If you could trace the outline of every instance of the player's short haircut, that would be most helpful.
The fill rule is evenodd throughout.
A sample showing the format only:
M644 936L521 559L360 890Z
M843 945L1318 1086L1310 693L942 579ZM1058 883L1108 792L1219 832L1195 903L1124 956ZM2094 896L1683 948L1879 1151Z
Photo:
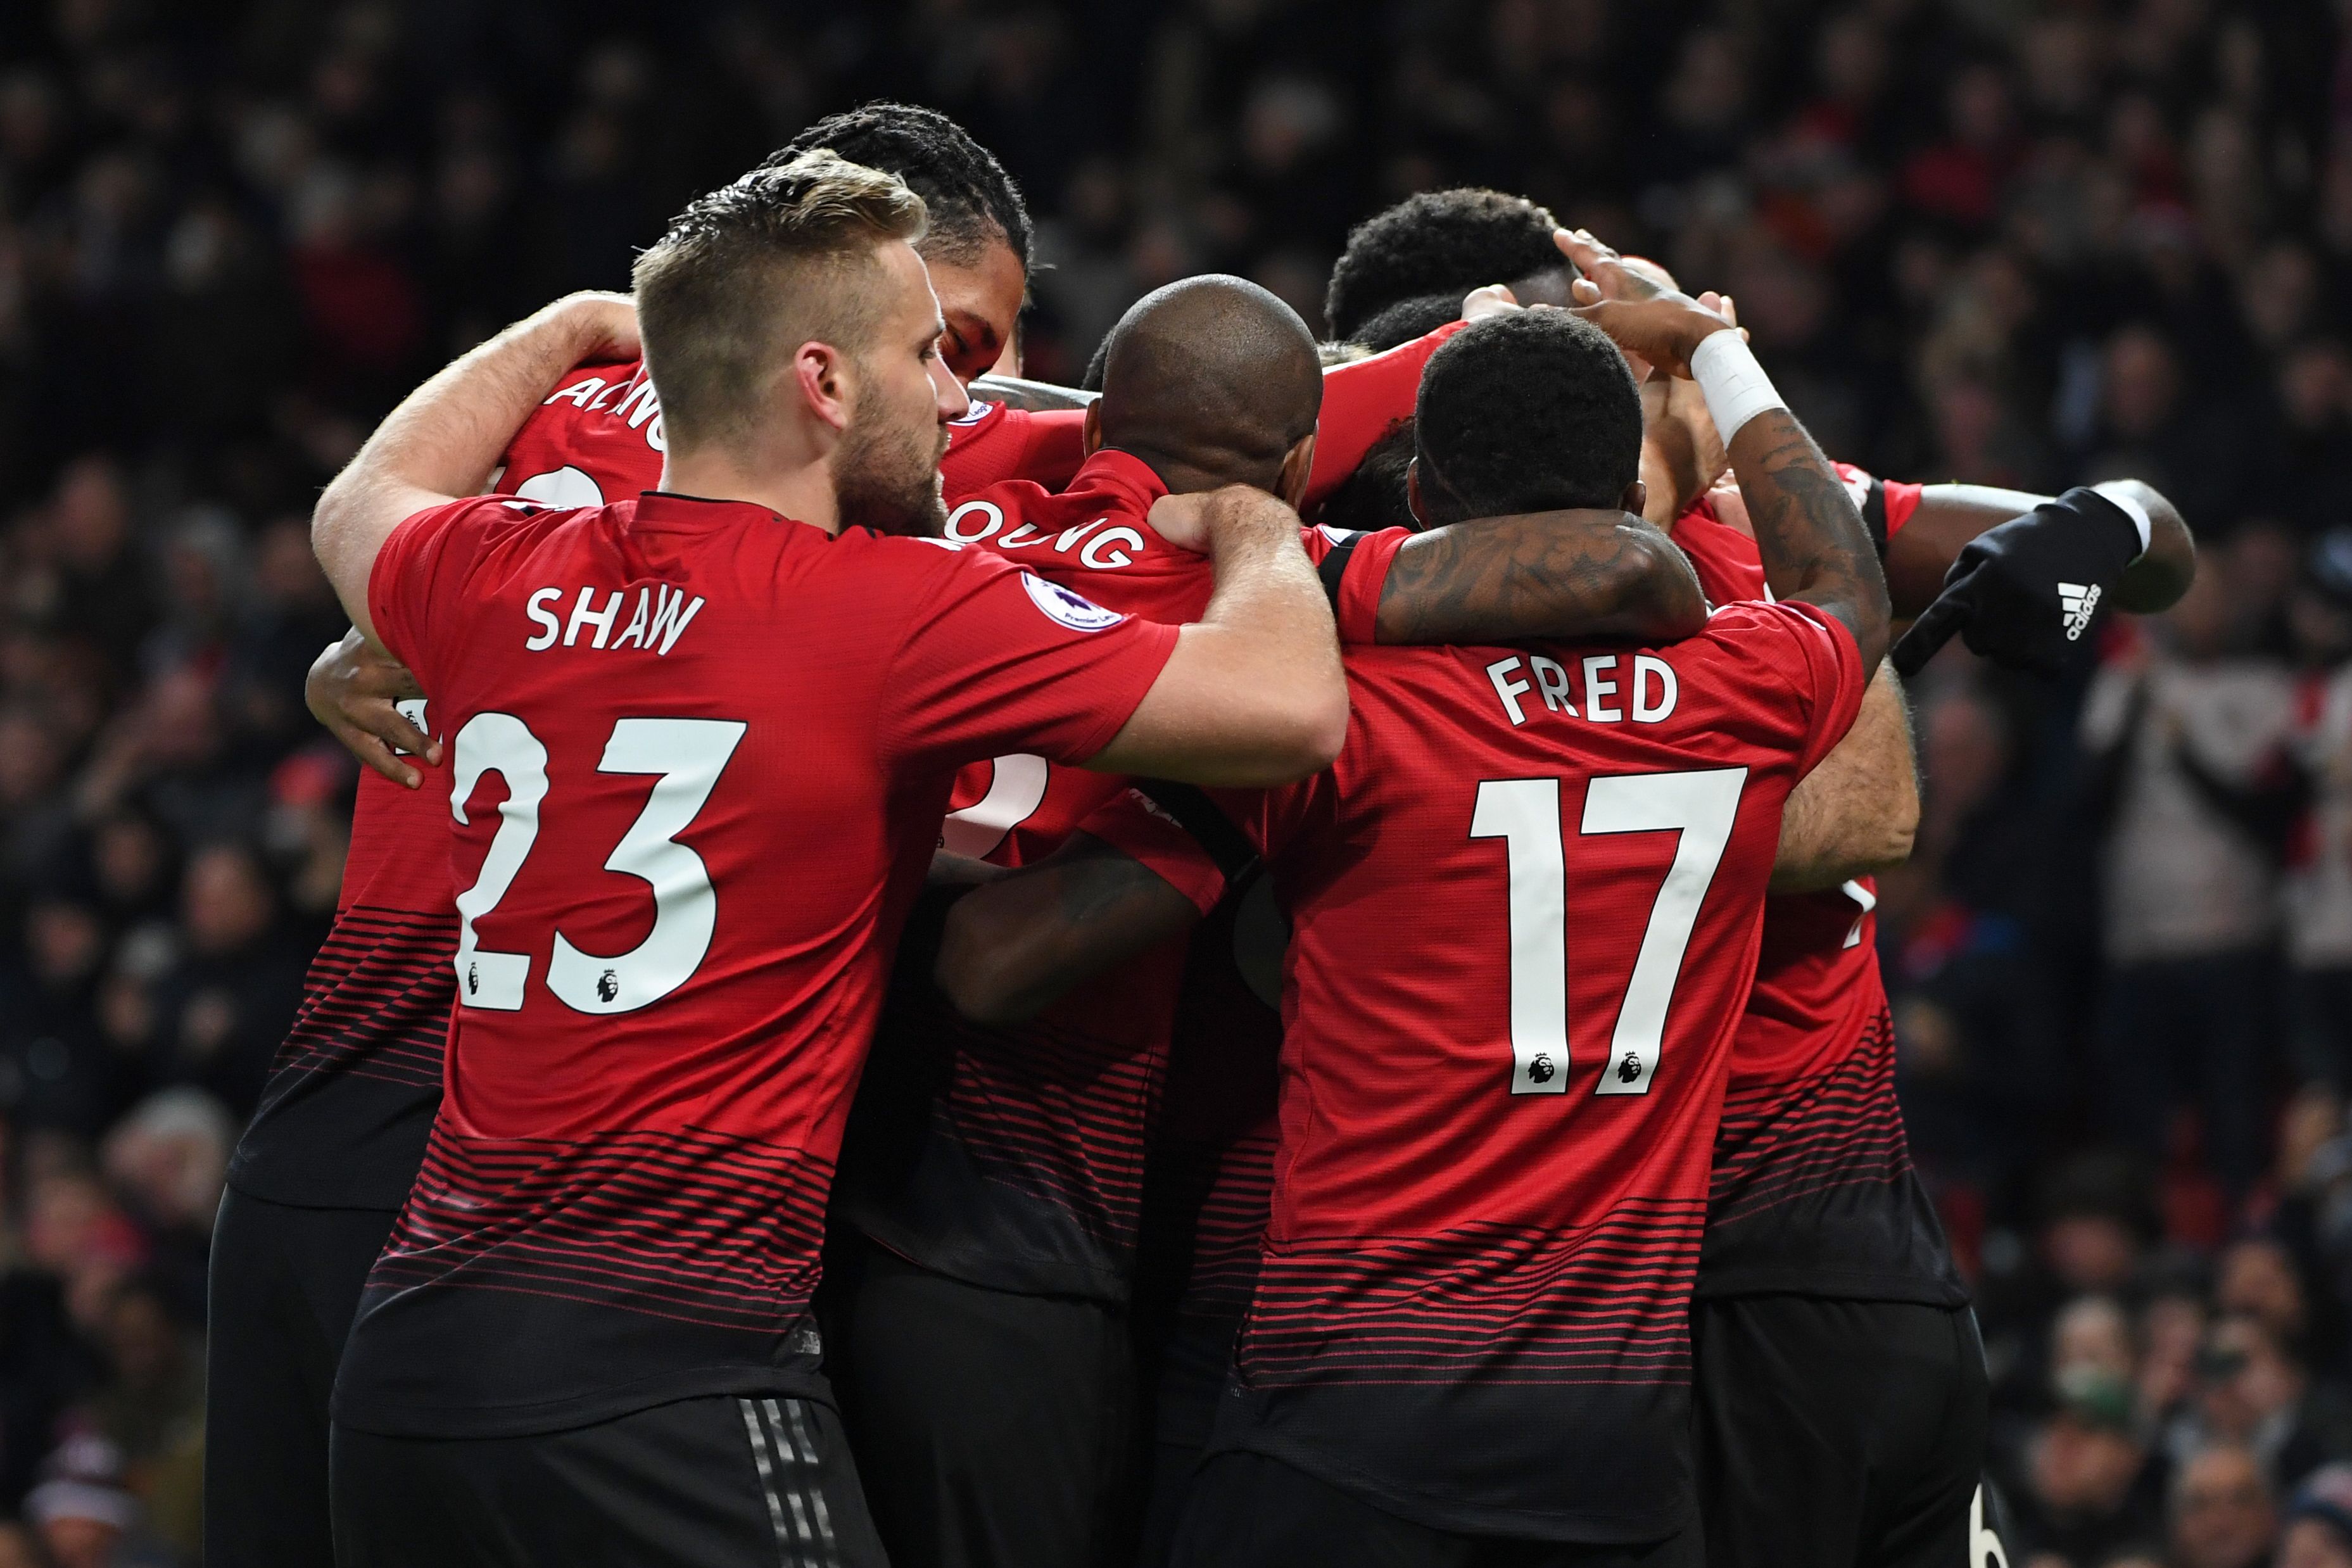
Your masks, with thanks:
M1418 531L1425 526L1411 509L1407 476L1416 450L1415 426L1411 416L1393 421L1349 475L1328 492L1323 502L1319 521L1334 528L1371 531L1398 526Z
M1422 295L1394 302L1375 312L1360 326L1350 340L1377 353L1419 338L1443 325L1461 318L1464 291Z
M1322 395L1322 372L1314 337L1294 310L1265 288L1236 276L1208 274L1179 280L1153 291L1129 308L1109 335L1097 419L1104 444L1129 452L1166 472L1168 464L1272 489L1288 451L1315 430Z
M1372 315L1402 300L1450 291L1455 299L1479 286L1514 281L1567 265L1551 238L1558 224L1549 210L1522 197L1487 189L1460 188L1417 194L1355 226L1328 283L1325 306L1328 330L1334 338L1356 339Z
M990 243L1004 242L1028 269L1032 263L1033 225L1021 193L996 158L950 118L930 108L881 100L827 117L808 127L767 161L772 166L812 149L829 149L850 161L896 175L925 202L930 226L921 247L927 255L952 263L970 264Z
M1638 475L1643 424L1640 396L1622 353L1601 331L1564 310L1532 310L1484 320L1464 329L1432 354L1419 389L1415 420L1419 489L1426 520L1433 524L1524 511L1574 508L1615 508Z
M767 399L779 355L812 340L831 343L854 357L862 352L877 321L872 296L881 275L877 251L887 242L917 240L925 233L925 204L897 177L820 150L759 168L691 203L634 266L633 281L646 364L661 404L668 445L674 449L740 441L769 416Z

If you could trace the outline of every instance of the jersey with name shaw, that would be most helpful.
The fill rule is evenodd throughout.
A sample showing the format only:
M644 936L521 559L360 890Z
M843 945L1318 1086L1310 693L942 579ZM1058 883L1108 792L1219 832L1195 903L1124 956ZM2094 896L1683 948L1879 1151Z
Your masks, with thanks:
M425 687L450 740L452 829L446 842L460 926L445 1092L422 1170L370 1279L338 1379L336 1420L363 1430L438 1436L548 1431L699 1394L821 1391L806 1319L835 1157L902 918L925 872L957 767L1014 748L1075 763L1097 752L1128 719L1174 647L1175 629L1106 612L1000 558L939 541L822 531L751 505L656 495L599 509L548 511L502 497L458 501L411 518L386 542L370 589L378 634Z
M1687 1311L1706 1208L1709 1158L1735 1028L1753 979L1762 910L1787 792L1851 725L1865 682L1852 637L1810 605L1722 607L1698 637L1659 649L1349 648L1352 727L1334 767L1292 788L1229 798L1266 858L1293 924L1285 985L1276 1185L1254 1296L1210 1447L1268 1452L1402 1517L1442 1530L1559 1541L1633 1542L1672 1534L1690 1517Z
M1078 987L1034 1020L1002 1027L963 1021L931 985L928 963L901 963L852 1125L835 1212L887 1248L926 1268L995 1289L1127 1300L1142 1204L1146 1138L1160 1097L1185 946L1176 941ZM1160 539L1147 515L1167 488L1150 467L1122 451L1097 451L1060 495L1020 480L992 488L955 507L946 524L949 540L992 549L1108 608L1171 623L1198 619L1214 586L1212 561ZM951 814L941 831L945 848L1011 867L1047 856L1124 781L1028 756L995 758L983 796ZM1369 641L1385 568L1406 534L1366 535L1351 553L1335 599L1345 633ZM1306 529L1301 533L1311 558L1328 556L1335 540L1322 529Z
M237 1145L227 1179L238 1191L272 1202L305 1206L398 1209L417 1171L441 1089L443 1047L450 1018L457 923L446 857L436 854L448 821L448 773L412 757L425 782L413 792L366 770L360 776L342 885L332 926L307 972L300 1008L275 1058L261 1101Z
M1738 1034L1717 1146L1709 1216L1696 1289L1701 1298L1777 1292L1957 1306L1967 1300L1934 1207L1911 1160L1895 1087L1893 1021L1876 953L1875 883L1864 877L1833 890L1773 896L1768 902L1757 982ZM1674 531L1715 604L1769 595L1753 539L1701 512L1679 520ZM1861 507L1876 510L1887 535L1898 531L1919 503L1919 487L1885 483L1843 463L1837 467Z

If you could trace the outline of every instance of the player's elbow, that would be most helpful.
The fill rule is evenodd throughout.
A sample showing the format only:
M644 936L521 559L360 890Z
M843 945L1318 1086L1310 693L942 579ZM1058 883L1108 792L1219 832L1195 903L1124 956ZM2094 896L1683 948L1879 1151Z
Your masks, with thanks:
M1621 523L1618 533L1624 547L1618 559L1621 600L1626 606L1626 634L1643 642L1675 641L1694 635L1705 627L1708 613L1704 593L1693 565L1679 547L1662 531L1642 521Z
M1344 679L1335 675L1332 679L1311 682L1300 688L1271 698L1264 716L1261 744L1255 749L1255 768L1260 776L1231 781L1238 786L1270 787L1293 783L1323 770L1337 759L1345 742L1349 710Z

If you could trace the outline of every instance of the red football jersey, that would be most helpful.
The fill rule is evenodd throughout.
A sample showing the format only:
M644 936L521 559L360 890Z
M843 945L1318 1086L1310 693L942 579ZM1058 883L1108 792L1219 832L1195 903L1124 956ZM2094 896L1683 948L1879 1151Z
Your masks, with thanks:
M1076 990L1034 1020L1004 1028L967 1023L924 986L901 984L878 1037L877 1068L861 1097L835 1211L887 1248L925 1267L994 1289L1126 1300L1139 1220L1147 1131L1158 1100L1185 951L1177 942ZM1060 494L1018 479L990 488L953 509L945 529L950 541L991 548L1108 608L1174 624L1199 618L1213 592L1213 563L1160 539L1147 515L1167 488L1150 467L1127 453L1097 451ZM964 773L940 840L946 848L1010 867L1049 854L1124 781L1030 756L1005 756ZM1364 536L1349 560L1336 601L1344 636L1371 640L1381 584L1404 532ZM1311 527L1301 533L1312 559L1333 552L1336 536Z
M1875 881L1864 877L1836 890L1775 896L1768 900L1756 984L1738 1034L1717 1147L1709 1219L1696 1289L1702 1297L1773 1291L1917 1300L1948 1305L1965 1300L1932 1205L1914 1174L1895 1089L1893 1023L1876 953ZM1673 531L1713 604L1769 596L1754 539L1695 507ZM1836 468L1861 506L1879 506L1890 535L1916 510L1922 488L1881 481L1849 464Z
M1762 906L1787 792L1851 724L1865 681L1851 637L1807 605L1721 608L1699 637L1659 649L1349 648L1354 719L1339 761L1306 784L1232 800L1267 858L1294 927L1286 977L1277 1181L1258 1281L1212 1447L1265 1450L1431 1527L1545 1539L1630 1542L1678 1529L1689 1506L1686 1312L1705 1211L1710 1149L1734 1033L1753 978Z
M447 822L448 772L410 759L425 775L422 787L411 792L365 769L360 776L341 889L332 925L306 973L301 1007L275 1059L259 1107L240 1139L228 1178L239 1190L270 1201L300 1205L396 1209L404 1200L418 1166L441 1090L444 1041L450 1016L457 922L446 858L437 853ZM406 706L420 727L430 718L422 702Z
M577 366L531 416L509 444L494 489L555 507L587 507L624 500L657 486L666 446L658 400L641 360ZM950 500L1012 477L1026 477L1057 488L1076 471L1082 457L1084 411L1028 412L975 399L965 416L950 426L950 445L940 465L944 489Z
M815 530L745 503L652 496L600 509L550 511L505 498L468 499L411 518L385 544L370 591L378 634L427 689L450 742L457 994L442 1105L421 1173L373 1274L341 1368L335 1418L362 1429L436 1435L545 1431L697 1394L811 1391L815 1347L805 1328L835 1154L903 915L925 872L955 770L969 760L1020 748L1073 763L1095 753L1125 722L1174 647L1175 629L1109 613L1001 559L944 542Z

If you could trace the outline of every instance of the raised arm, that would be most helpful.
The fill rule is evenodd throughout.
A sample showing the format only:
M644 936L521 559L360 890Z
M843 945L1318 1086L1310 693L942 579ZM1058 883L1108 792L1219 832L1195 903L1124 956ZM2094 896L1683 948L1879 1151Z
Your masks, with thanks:
M625 296L583 293L556 301L465 354L434 376L394 410L320 496L311 521L313 549L355 627L373 641L367 595L370 575L383 542L402 521L418 511L479 490L515 433L565 372L583 360L634 357L638 352L634 309Z
M1785 408L1730 322L1704 304L1629 272L1612 250L1580 235L1568 251L1584 274L1574 285L1579 312L1600 326L1625 351L1660 370L1696 380L1727 446L1769 583L1777 597L1813 603L1853 633L1866 668L1874 673L1888 647L1890 616L1885 577L1860 513L1835 471L1792 413Z
M1852 729L1819 764L1797 784L1785 805L1771 884L1774 892L1801 892L1834 888L1853 878L1885 870L1909 858L1920 809L1915 756L1904 696L1893 670L1884 668L1865 693Z
M1298 516L1276 497L1247 487L1229 486L1217 490L1160 498L1150 515L1155 531L1181 547L1205 550L1214 560L1215 589L1200 622L1183 626L1170 660L1125 725L1087 765L1097 770L1228 786L1271 786L1301 778L1330 763L1345 740L1349 702L1331 611L1319 579L1300 544Z

